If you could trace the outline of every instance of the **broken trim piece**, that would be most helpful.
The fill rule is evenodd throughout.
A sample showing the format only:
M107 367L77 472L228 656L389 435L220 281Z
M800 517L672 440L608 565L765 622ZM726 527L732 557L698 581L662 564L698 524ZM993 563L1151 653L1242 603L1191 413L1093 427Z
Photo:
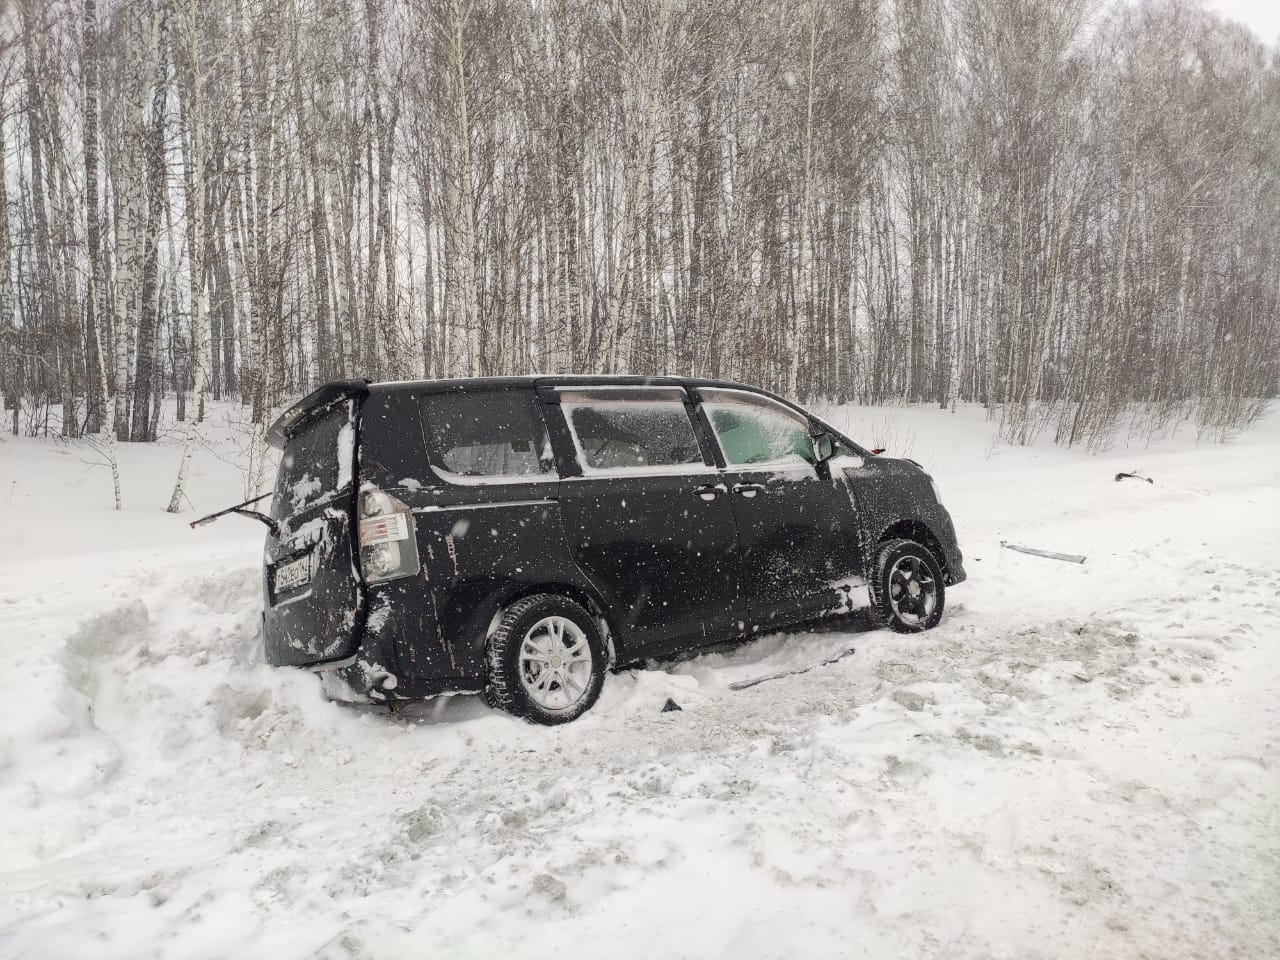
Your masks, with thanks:
M1086 560L1086 556L1066 554L1033 548L1001 541L1000 545L1004 548L1036 556L1081 564Z
M730 690L742 690L767 681L803 674L819 667L833 664L856 652L856 647L848 647L842 651L819 662L813 663L796 668L781 671L731 683L728 686Z

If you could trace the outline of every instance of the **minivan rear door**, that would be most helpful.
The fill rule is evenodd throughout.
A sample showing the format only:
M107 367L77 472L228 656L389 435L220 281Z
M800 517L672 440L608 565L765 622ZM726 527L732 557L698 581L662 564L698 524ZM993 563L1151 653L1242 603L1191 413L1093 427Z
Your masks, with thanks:
M343 659L354 654L363 606L353 547L354 491L357 397L342 396L297 415L291 410L292 422L273 439L284 444L270 513L279 531L268 536L264 553L264 639L267 661L274 665L306 665Z
M732 508L717 469L707 461L693 425L689 398L679 386L585 386L546 391L542 395L562 411L560 444L571 449L563 461L560 497L563 521L579 567L608 601L624 657L654 654L686 646L726 639L740 631L743 611L738 592L737 538Z

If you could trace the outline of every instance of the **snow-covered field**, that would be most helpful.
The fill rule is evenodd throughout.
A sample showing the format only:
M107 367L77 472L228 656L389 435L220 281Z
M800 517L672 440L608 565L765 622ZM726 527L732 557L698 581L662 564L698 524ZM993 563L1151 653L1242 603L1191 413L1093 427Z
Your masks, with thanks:
M1002 448L979 410L842 410L854 436L921 461L934 472L958 527L971 579L951 592L943 625L922 637L867 630L857 620L610 676L598 707L574 725L543 730L489 712L469 697L399 718L325 703L315 678L257 662L259 526L235 517L195 532L162 511L178 458L174 444L124 450L126 511L112 514L109 476L83 447L3 437L0 453L0 956L36 958L671 957L1035 957L1263 958L1280 953L1280 414L1226 445L1196 445L1191 435L1097 457L1048 447ZM232 444L199 453L189 494L201 513L241 498ZM852 644L858 652L837 664L735 693L728 683L814 660ZM1081 566L1001 550L1002 539L1089 557ZM1113 481L1115 472L1135 468L1157 482ZM659 712L669 696L684 710Z

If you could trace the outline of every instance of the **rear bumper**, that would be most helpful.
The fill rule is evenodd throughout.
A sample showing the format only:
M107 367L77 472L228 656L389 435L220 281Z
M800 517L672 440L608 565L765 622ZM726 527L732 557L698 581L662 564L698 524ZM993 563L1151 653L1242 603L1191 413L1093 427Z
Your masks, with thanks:
M398 676L383 665L365 658L362 651L347 660L315 666L310 669L319 676L325 696L330 700L351 703L388 703L400 700L418 700L446 693L479 692L483 689L483 681L459 677L436 679Z

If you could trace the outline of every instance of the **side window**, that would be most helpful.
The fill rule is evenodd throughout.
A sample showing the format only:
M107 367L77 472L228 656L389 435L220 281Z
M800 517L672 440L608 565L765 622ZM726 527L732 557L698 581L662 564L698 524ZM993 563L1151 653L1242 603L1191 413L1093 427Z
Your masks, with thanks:
M585 473L622 470L660 472L680 465L703 466L703 459L680 389L619 389L590 391L576 390L561 392L561 405L575 442L579 459Z
M702 406L711 424L727 465L758 465L814 464L815 460L808 422L804 417L767 399L736 391L718 390L704 390Z
M508 479L535 479L555 477L549 441L541 410L532 390L515 389L426 395L423 399L423 412L437 467L452 481Z

